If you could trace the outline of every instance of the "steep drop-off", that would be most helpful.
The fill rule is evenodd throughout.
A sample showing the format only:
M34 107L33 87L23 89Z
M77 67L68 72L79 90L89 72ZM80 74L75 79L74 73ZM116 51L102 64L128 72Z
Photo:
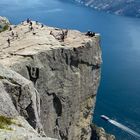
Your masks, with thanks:
M30 28L29 23L25 22L16 26L11 26L12 30L8 30L0 34L0 62L3 66L0 67L0 84L1 88L0 93L2 101L1 102L1 107L6 100L6 106L0 108L0 114L9 117L23 116L33 128L37 130L42 136L48 135L47 136L63 140L89 140L91 136L91 125L94 107L95 107L96 95L100 79L101 52L99 44L99 35L97 34L93 37L86 36L85 34L75 30L69 30L67 36L63 42L62 35L66 30L62 30L57 28L48 27L36 22L32 22L33 29ZM9 39L10 43L6 40Z

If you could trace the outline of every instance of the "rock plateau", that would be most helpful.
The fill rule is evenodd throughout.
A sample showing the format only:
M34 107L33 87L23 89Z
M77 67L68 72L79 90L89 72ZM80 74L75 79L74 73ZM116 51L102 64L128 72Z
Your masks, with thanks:
M58 28L48 27L39 23L32 21L32 30L26 21L18 25L11 25L12 31L7 30L0 33L0 106L0 115L16 120L20 126L15 124L16 123L10 125L11 130L0 130L0 137L10 140L11 135L20 139L21 140L27 139L40 140L49 140L52 138L63 140L90 140L91 134L91 128L92 118L95 105L97 89L98 89L100 78L101 52L99 44L100 41L98 33L93 37L86 36L85 34L75 30L69 30L67 36L64 40L61 40L62 36L64 30ZM22 133L21 137L18 133ZM6 40L9 39L10 43Z

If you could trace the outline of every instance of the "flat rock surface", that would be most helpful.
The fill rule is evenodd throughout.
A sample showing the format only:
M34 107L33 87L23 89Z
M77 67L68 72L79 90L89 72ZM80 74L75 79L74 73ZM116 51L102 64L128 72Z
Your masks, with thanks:
M25 22L23 23L22 24L17 26L11 25L12 29L12 31L7 30L7 31L1 33L0 36L0 63L4 64L5 65L12 65L12 63L15 63L20 57L18 56L24 56L33 55L39 52L52 49L55 48L61 48L65 47L65 49L68 48L68 49L74 47L82 47L85 42L87 42L91 40L91 38L80 32L75 30L69 30L68 33L67 37L64 41L64 42L59 39L62 33L62 29L49 27L45 26L42 29L40 23L36 24L33 20L33 31L30 31L29 26L30 25ZM10 39L10 46L8 46L8 44L7 40ZM96 40L95 38L92 38L92 42L93 40L97 41ZM53 35L50 35L51 30ZM14 35L12 37L12 33L13 31ZM7 60L11 60L11 57L13 61L9 61Z
M101 58L100 41L98 33L93 37L86 36L85 34L75 30L69 30L65 38L63 40L63 35L67 30L58 28L48 27L39 23L32 21L32 31L30 26L26 21L17 26L11 25L12 31L8 30L0 34L0 63L6 67L12 69L15 73L9 79L9 71L7 72L6 68L1 70L5 75L1 74L2 80L1 86L7 96L10 95L11 104L13 112L18 113L24 117L33 128L40 130L45 133L48 137L53 137L62 140L89 140L91 136L91 130L90 126L93 114L93 109L95 105L97 91L100 79L100 66L102 62ZM9 44L7 40L10 40Z

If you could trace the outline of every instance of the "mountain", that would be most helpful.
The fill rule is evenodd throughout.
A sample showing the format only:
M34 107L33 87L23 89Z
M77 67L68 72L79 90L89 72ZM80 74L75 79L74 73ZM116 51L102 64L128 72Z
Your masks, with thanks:
M127 16L140 18L140 0L75 0L75 1L85 5L91 7L100 11L102 10L107 12L110 13L114 13L118 15L122 15Z
M57 140L55 139L64 140L90 140L91 135L97 138L104 138L104 140L115 140L114 136L110 135L108 136L103 129L91 126L92 117L94 113L93 108L95 108L96 95L100 80L101 62L102 62L100 45L99 42L99 34L95 34L95 36L90 36L75 30L63 30L58 28L48 27L38 22L32 21L29 22L25 21L18 25L11 25L7 27L11 30L5 29L0 33L0 109L0 140ZM2 29L6 25L10 24L7 18L0 17L0 21ZM65 38L63 38L63 33L65 33ZM32 26L32 30L30 26Z

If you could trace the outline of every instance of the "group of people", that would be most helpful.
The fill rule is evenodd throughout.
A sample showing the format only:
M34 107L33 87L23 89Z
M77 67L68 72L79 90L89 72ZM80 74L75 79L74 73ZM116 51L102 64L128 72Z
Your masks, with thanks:
M95 32L91 32L89 29L88 32L87 31L86 36L92 37L95 36Z
M63 42L65 42L63 41L67 38L68 32L68 30L61 30L61 32L60 33L56 35L51 31L50 30L50 35L54 36L55 38ZM26 21L26 22L29 26L29 32L32 31L34 31L33 23L28 17ZM9 27L9 31L11 31L11 35L13 40L15 37L18 38L18 34L17 33L15 34L12 29L12 27ZM9 38L7 39L8 47L10 47L11 41L11 39ZM38 21L34 22L37 24L35 25L39 25ZM41 28L45 27L43 26L45 25L41 24ZM33 32L33 36L34 35L37 33ZM20 24L23 24L24 26L24 21ZM86 34L89 35L89 33Z
M53 34L52 30L51 32L50 30L50 35L54 36L55 38L63 42L64 42L64 41L68 34L68 30L64 30L66 31L62 30L60 31L62 32L57 35Z
M9 30L11 33L10 32L10 37L7 39L8 47L12 46L11 45L11 40L15 38L16 38L17 40L18 36L17 32L14 33L14 32L11 26L10 25ZM32 21L28 18L26 21L28 25L29 23L29 31L33 31L34 29L32 25L33 25ZM20 23L23 24L25 22Z
M16 38L17 40L18 36L17 31L15 34L11 26L9 28L10 33L11 32L10 36L7 40L8 46L9 47L10 47L11 41L11 40L12 39ZM10 37L12 37L11 38L10 40Z
M26 22L29 26L29 31L34 31L33 22L32 23L31 19L27 18ZM39 24L41 25L41 29L42 28L45 26L43 24ZM36 25L39 25L38 21L35 21ZM24 25L24 21L22 21L21 24Z
M56 35L52 33L54 32L50 31L50 35L54 36L55 38L63 42L64 42L64 41L68 34L68 30L61 30L61 34L60 32L59 35ZM33 25L32 21L28 18L27 17L26 23L29 24L29 31L34 31ZM13 38L12 39L16 38L17 40L18 36L17 32L15 33L13 32L12 27L9 27L9 31L11 31L11 35L9 35ZM88 32L84 35L91 37L95 36L95 32L92 32L88 30ZM11 39L9 38L7 39L8 47L10 47L11 41ZM39 21L36 21L36 25L39 25L38 22ZM45 27L43 26L45 25L41 24L41 28ZM33 35L37 34L33 32ZM23 21L22 24L24 23Z
M33 31L34 30L32 21L28 18L26 21L28 25L29 23L29 31Z
M56 35L51 31L50 30L50 35L54 36L55 38L63 42L65 42L63 41L67 38L68 32L68 30L61 30L61 33L60 33ZM91 37L95 36L96 34L96 33L88 30L88 32L84 35Z

